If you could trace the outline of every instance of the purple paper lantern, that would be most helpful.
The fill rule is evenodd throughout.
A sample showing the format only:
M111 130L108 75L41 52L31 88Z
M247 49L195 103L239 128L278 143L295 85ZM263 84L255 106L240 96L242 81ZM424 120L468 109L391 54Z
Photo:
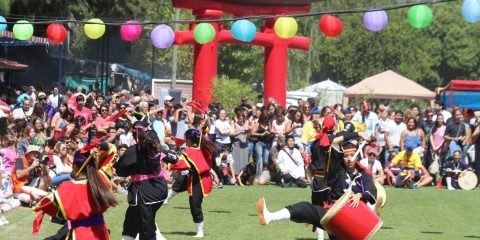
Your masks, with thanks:
M366 28L370 31L375 32L377 32L381 30L386 27L388 21L388 17L387 13L383 10L377 10L373 9L375 10L370 10L364 14L364 24Z
M134 20L130 20L121 26L120 33L123 40L128 41L133 41L139 38L140 37L142 33L142 29L141 25L137 24L138 22Z
M172 28L171 29L168 25L162 24L153 29L150 36L151 37L151 41L154 46L158 48L164 49L170 47L173 43L175 38L175 34Z

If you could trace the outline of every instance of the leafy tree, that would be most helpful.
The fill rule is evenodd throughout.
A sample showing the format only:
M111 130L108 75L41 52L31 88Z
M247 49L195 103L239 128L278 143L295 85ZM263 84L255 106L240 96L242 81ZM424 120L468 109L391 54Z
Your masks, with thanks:
M256 99L256 95L254 92L252 85L246 84L237 79L220 78L216 78L213 83L213 90L212 94L216 102L220 102L227 111L230 116L233 116L234 112L234 108L240 104L242 96L247 96L251 99Z

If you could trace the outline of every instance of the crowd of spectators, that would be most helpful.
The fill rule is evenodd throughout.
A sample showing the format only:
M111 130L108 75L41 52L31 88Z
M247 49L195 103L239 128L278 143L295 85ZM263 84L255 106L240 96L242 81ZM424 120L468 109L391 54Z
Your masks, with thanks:
M221 188L223 184L244 185L275 183L284 188L296 186L304 188L310 183L311 173L309 169L311 144L321 130L324 119L332 115L335 120L335 131L362 131L373 136L377 139L365 145L361 152L363 158L360 163L372 172L377 183L414 188L436 182L441 176L449 175L448 189L454 189L456 185L451 183L453 177L450 160L456 151L458 161L469 160L466 165L470 164L480 173L479 161L472 164L475 157L467 150L477 148L480 129L477 123L480 115L455 107L451 111L446 110L441 102L436 101L433 106L422 109L414 103L408 109L397 109L384 103L377 103L374 109L369 102L363 101L358 106L337 104L333 106L319 106L314 99L299 99L296 106L283 107L271 98L266 106L261 103L252 104L246 96L239 99L239 105L233 109L225 109L221 103L212 103L206 106L197 101L186 103L169 96L155 100L150 92L141 90L134 93L127 90L112 91L106 95L92 89L68 88L61 94L56 85L49 92L37 90L33 87L25 87L16 93L16 97L10 98L9 109L0 110L0 123L2 190L2 198L16 197L27 206L34 204L49 191L65 180L71 179L73 153L95 139L115 144L121 154L137 140L132 137L131 127L136 115L146 115L164 147L181 151L184 146L184 134L189 129L198 129L218 145L218 154L214 155L213 167L221 181L215 188ZM128 179L114 178L114 191L125 195Z

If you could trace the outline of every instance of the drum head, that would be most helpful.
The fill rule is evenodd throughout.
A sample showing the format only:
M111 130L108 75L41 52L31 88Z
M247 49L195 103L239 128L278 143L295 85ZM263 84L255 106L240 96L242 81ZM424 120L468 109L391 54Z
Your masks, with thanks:
M386 192L383 186L377 182L374 183L377 190L377 199L382 202L381 207L384 207L385 203L386 205L387 197ZM380 200L380 197L382 199Z
M335 203L327 212L322 218L320 221L320 224L325 227L330 221L343 207L348 201L349 200L351 195L352 195L352 192L348 191L349 192L344 193Z
M477 185L478 181L476 174L470 171L468 171L463 175L463 177L461 173L458 179L458 184L460 187L461 188L465 190L470 190L474 189Z

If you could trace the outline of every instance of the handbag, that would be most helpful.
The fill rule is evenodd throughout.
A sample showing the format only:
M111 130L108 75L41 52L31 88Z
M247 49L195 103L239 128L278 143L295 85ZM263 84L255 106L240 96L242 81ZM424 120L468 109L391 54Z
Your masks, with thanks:
M434 153L433 155L433 159L428 169L428 172L433 175L438 174L439 172L439 157L438 155Z

